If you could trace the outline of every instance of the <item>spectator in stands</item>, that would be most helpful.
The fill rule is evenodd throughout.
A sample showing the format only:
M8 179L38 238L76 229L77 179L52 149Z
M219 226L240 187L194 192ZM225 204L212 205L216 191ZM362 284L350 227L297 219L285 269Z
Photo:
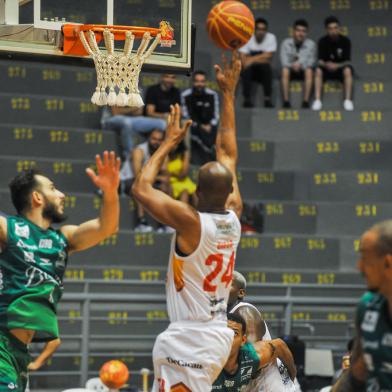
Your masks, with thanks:
M121 172L121 177L123 184L123 188L126 193L129 194L134 180L140 172L142 168L159 147L163 141L164 137L164 133L158 129L154 129L150 134L147 141L136 146L132 152L130 160L126 161ZM135 232L149 232L153 231L153 227L148 224L143 207L136 201L136 217ZM170 193L169 177L164 167L158 177L155 186L165 192ZM160 231L167 229L165 228L159 227Z
M290 80L304 80L304 93L303 97L302 108L309 108L309 100L312 89L313 77L313 68L315 64L316 48L315 42L307 37L308 29L308 22L302 18L294 22L292 38L286 38L283 42L280 49L280 57L282 68L281 80L283 99L283 108L291 108L291 104L289 98L289 86Z
M195 71L193 74L193 83L192 88L187 89L181 94L182 114L185 119L192 119L191 133L192 163L201 165L210 161L215 160L215 142L217 130L217 126L219 121L219 101L218 94L213 90L206 87L206 75L204 71Z
M252 96L252 85L256 82L262 84L264 91L264 106L271 109L273 106L271 98L272 94L272 81L273 79L271 63L273 55L277 49L277 41L275 35L268 31L268 22L263 18L257 18L255 24L255 32L247 44L242 47L239 51L241 55L243 69L242 74L242 79L243 95L244 99L243 106L249 108L254 107Z
M343 105L345 110L350 111L354 110L354 106L352 100L353 72L353 68L351 64L351 40L340 33L340 22L335 16L329 16L324 22L327 33L327 35L321 38L318 43L318 66L316 70L315 85L315 100L312 106L312 110L321 110L322 107L321 96L323 81L328 80L340 80L344 85L344 100Z
M196 187L195 183L189 178L190 157L190 153L183 140L172 153L169 154L169 160L167 166L167 170L170 176L170 182L172 194L175 199L188 203L189 203L192 198L192 204L196 205L195 195Z
M145 102L146 108L146 115L150 117L166 120L170 111L170 105L175 105L176 103L180 103L180 91L174 85L176 80L176 76L172 74L162 74L161 77L160 83L149 87L146 92Z
M122 154L121 154L124 160L128 158L134 146L134 139L136 135L145 135L149 133L154 129L158 129L162 131L166 130L166 121L162 119L143 116L143 112L142 108L121 107L113 106L111 110L107 107L103 108L102 119L102 125L103 129L109 129L117 132L120 138Z

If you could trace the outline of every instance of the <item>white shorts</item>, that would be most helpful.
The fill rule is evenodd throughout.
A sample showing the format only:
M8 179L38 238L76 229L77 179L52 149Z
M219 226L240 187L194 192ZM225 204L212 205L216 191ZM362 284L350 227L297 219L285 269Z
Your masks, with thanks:
M191 321L182 321L169 324L169 328L157 337L153 351L154 373L154 381L153 392L210 392L213 383L220 373L228 358L231 350L234 334L232 330L228 328L226 321L211 321L207 322Z

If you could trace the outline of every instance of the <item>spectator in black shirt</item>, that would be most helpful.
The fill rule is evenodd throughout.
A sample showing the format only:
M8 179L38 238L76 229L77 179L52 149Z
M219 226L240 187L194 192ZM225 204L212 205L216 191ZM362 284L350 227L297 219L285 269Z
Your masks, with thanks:
M204 71L195 71L193 75L193 86L185 91L181 94L182 112L184 118L193 120L191 128L191 162L194 164L202 164L215 159L215 142L217 129L217 125L219 120L219 101L218 94L213 90L206 87L206 75Z
M151 86L147 89L146 94L145 100L146 108L146 115L150 117L161 118L166 119L170 111L170 105L175 105L176 103L180 103L180 91L174 85L176 80L176 76L172 74L161 74L161 80L159 84Z
M313 111L322 109L321 93L324 80L340 80L344 85L344 100L343 105L345 110L352 111L354 107L352 100L353 72L353 68L351 64L351 41L346 37L340 33L340 24L338 18L331 16L325 19L325 27L327 31L327 35L321 38L318 43L318 66L316 70L315 85L315 100L312 106Z

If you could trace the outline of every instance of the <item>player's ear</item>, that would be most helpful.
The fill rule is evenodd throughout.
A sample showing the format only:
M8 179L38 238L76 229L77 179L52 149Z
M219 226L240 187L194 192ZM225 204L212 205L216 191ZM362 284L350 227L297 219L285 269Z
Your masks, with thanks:
M31 195L31 205L34 206L39 206L43 204L43 196L40 192L36 191L33 191Z
M243 288L239 290L238 297L239 299L243 299L245 295L245 288L244 290Z
M387 254L385 257L384 262L384 268L387 269L392 269L392 256L391 254Z
M242 340L241 345L244 345L247 341L247 336L245 333L242 337Z

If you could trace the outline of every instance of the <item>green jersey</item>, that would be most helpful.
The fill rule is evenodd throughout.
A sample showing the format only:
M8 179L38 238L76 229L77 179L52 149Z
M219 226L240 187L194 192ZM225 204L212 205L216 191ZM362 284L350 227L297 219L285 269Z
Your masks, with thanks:
M51 228L44 230L22 217L16 216L7 218L7 241L6 246L0 254L0 330L9 330L15 328L22 328L36 331L34 341L41 341L48 340L58 337L58 324L56 314L57 304L61 297L63 289L62 282L68 256L68 242L62 233Z
M259 357L252 344L248 342L241 347L238 358L238 368L236 373L232 375L226 373L224 368L213 385L212 391L229 392L239 392L248 385L251 380L259 371L260 361Z
M392 321L389 313L388 302L382 295L369 292L362 297L357 310L357 324L360 334L365 361L368 371L367 391L371 392L375 391L380 392L392 392Z

